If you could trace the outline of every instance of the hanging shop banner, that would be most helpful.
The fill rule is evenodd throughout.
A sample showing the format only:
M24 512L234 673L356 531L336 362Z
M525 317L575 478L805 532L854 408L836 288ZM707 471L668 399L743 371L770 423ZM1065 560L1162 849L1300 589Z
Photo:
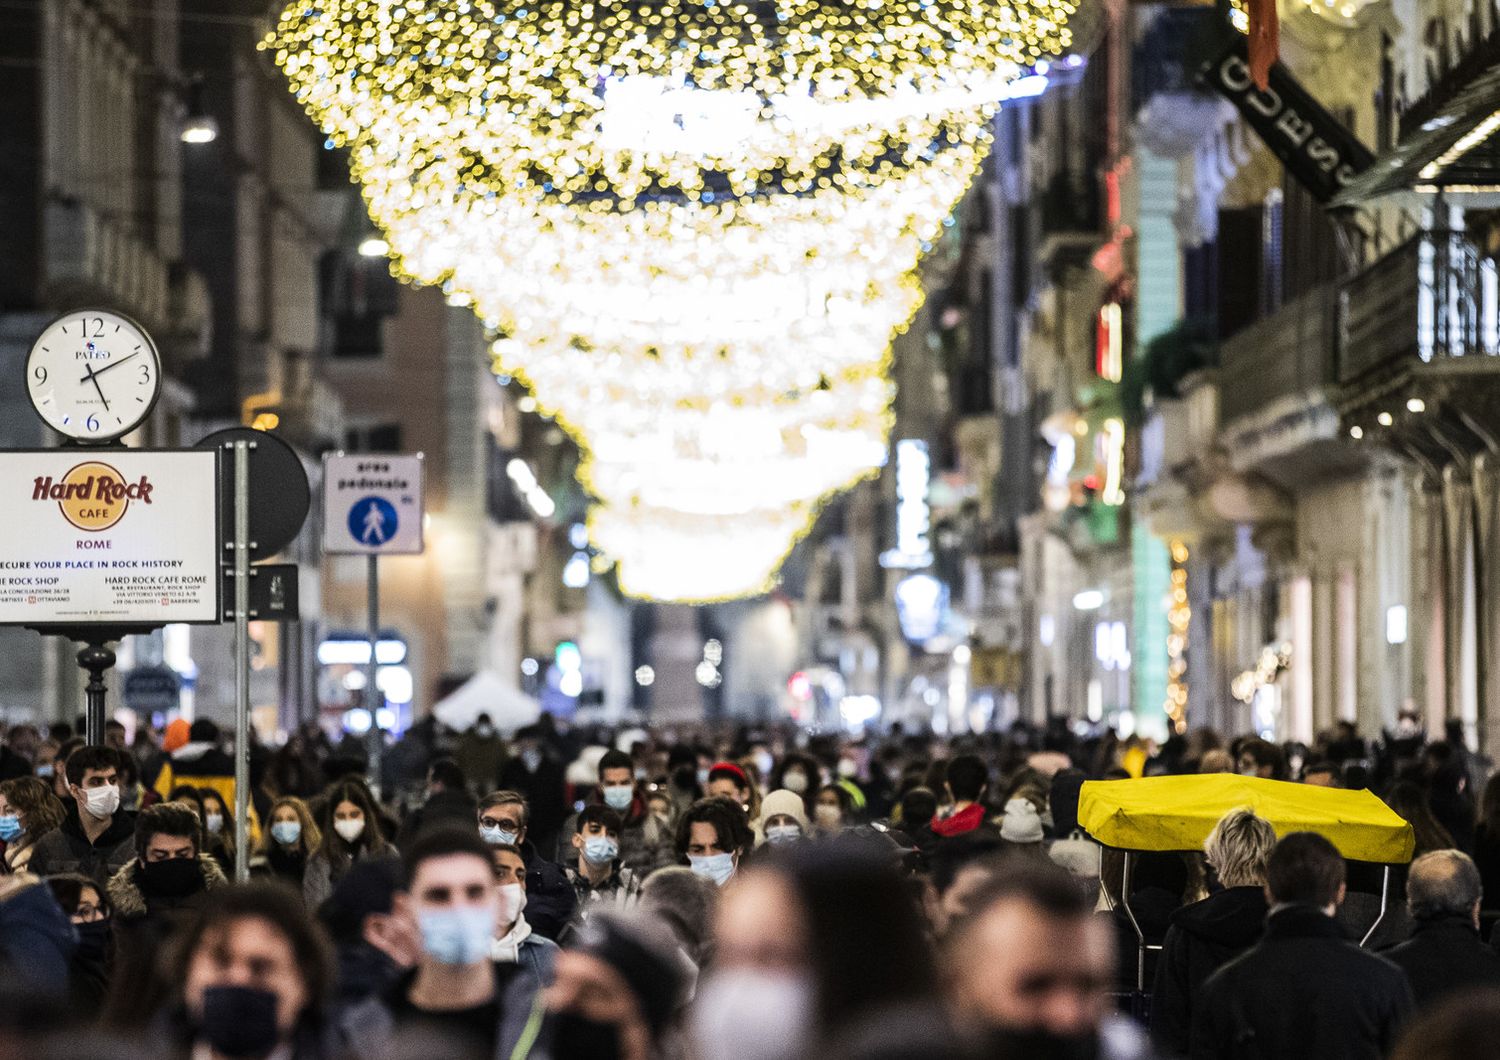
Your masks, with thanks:
M150 451L133 449L0 451L0 622L9 625L160 625L170 623L215 623L219 621L218 454L212 451Z
M1374 156L1350 131L1317 102L1279 61L1271 67L1267 90L1256 88L1248 64L1246 37L1236 33L1228 51L1203 69L1200 79L1231 102L1298 181L1321 202L1328 202L1341 188L1373 163Z

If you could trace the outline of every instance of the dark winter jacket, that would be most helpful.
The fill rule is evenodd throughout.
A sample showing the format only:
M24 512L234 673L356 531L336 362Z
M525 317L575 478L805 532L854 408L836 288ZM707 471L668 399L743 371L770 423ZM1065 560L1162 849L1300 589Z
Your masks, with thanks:
M1194 1003L1206 980L1226 962L1247 951L1262 935L1268 910L1263 888L1254 885L1227 889L1176 911L1171 917L1157 969L1151 1007L1151 1030L1159 1049L1169 1056L1185 1056L1189 1048Z
M422 806L413 809L408 813L397 834L396 845L399 849L407 849L423 831L441 827L460 827L472 829L477 827L476 800L465 791L448 791L444 790L431 795Z
M1469 988L1500 986L1500 955L1482 941L1471 920L1460 915L1417 920L1410 940L1388 951L1385 955L1406 972L1417 1006L1425 1010L1450 994Z
M527 839L520 846L527 873L526 892L526 919L536 934L555 942L572 918L577 902L575 889L562 868L542 857L531 840Z
M1358 948L1321 909L1295 905L1272 912L1262 940L1246 953L1223 966L1206 983L1194 1007L1190 1054L1196 1060L1376 1060L1388 1054L1413 1007L1411 990L1401 969L1383 958Z
M622 815L623 826L619 839L620 861L642 880L656 869L677 863L674 833L660 821L653 819L642 796L637 791L627 812ZM576 860L577 852L572 844L579 814L575 812L567 818L558 836L556 862L561 866ZM602 791L596 787L587 801L591 804L604 805Z
M37 884L21 885L0 903L0 975L14 992L36 998L65 999L69 990L70 964L77 946L76 932L49 889Z
M65 873L77 873L90 877L101 889L134 856L135 815L120 810L115 813L108 828L91 844L80 822L78 806L74 803L68 806L66 816L61 826L41 837L35 845L28 870L41 877Z

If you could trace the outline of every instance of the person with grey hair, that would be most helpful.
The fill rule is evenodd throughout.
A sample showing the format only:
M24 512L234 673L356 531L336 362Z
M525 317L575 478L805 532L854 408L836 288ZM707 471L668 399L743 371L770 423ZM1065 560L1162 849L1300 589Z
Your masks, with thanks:
M1277 839L1272 825L1246 806L1229 811L1216 825L1203 845L1206 858L1222 888L1201 901L1182 907L1172 915L1157 968L1151 1014L1151 1029L1158 1048L1169 1056L1188 1054L1193 1010L1201 986L1221 965L1250 948L1261 937L1268 908L1264 892L1266 866Z
M1472 988L1500 986L1500 955L1482 942L1479 931L1482 890L1479 872L1469 855L1452 849L1429 852L1415 860L1409 869L1406 901L1415 925L1411 939L1387 952L1388 958L1405 970L1419 1009L1428 1008L1458 992Z
M654 915L671 929L686 956L700 969L712 954L712 926L720 893L719 888L684 866L672 866L657 870L646 879L642 889L640 906L643 911Z

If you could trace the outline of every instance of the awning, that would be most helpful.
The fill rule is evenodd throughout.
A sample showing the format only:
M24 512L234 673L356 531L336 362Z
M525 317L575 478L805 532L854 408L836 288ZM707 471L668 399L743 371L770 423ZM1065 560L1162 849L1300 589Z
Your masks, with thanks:
M1500 126L1500 65L1477 76L1466 88L1457 93L1408 138L1343 187L1329 205L1336 208L1362 205L1373 199L1399 192L1443 192L1455 195L1488 195L1500 202L1500 144L1494 137Z
M1272 824L1278 836L1297 831L1311 831L1326 837L1346 859L1389 864L1410 862L1414 848L1414 829L1370 791L1334 789L1227 774L1202 774L1113 781L1090 781L1081 786L1078 822L1094 839L1108 846L1133 851L1199 851L1216 823L1233 808L1248 806Z

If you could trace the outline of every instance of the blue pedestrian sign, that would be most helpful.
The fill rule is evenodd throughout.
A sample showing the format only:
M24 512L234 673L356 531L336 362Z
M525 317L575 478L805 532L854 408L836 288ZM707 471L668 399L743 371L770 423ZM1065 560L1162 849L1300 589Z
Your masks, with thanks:
M420 454L330 454L324 458L324 552L330 554L416 554L423 551L423 461Z
M396 535L399 525L399 517L394 506L382 497L371 495L356 501L349 513L349 532L359 543L372 547L379 547Z

